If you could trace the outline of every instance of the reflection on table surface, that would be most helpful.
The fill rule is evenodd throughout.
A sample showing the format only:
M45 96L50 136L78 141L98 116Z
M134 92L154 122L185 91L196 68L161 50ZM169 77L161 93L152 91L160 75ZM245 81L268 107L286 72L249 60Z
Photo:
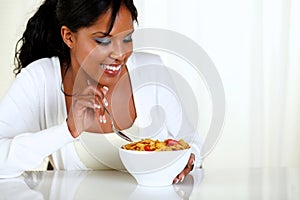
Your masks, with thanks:
M20 199L24 200L45 199L57 200L80 199L88 200L91 199L114 199L118 200L125 199L135 200L146 199L168 199L172 200L181 199L188 199L195 185L201 182L203 176L203 170L197 169L191 174L185 177L184 181L179 184L162 187L147 187L138 185L133 177L129 174L124 172L112 170L100 171L36 171L26 172L21 176L17 178L7 179L0 179L0 199Z
M296 200L300 199L300 169L278 168L268 168L264 169L258 168L256 169L197 169L191 174L187 176L182 183L164 187L146 187L138 185L135 180L130 174L118 171L59 171L27 172L18 178L6 179L0 179L0 199L20 199L24 200L47 199L55 200L82 199L86 200L93 199L117 199L143 200L164 199L170 200L183 199L197 200L206 199L228 199L232 200L237 199L258 200Z

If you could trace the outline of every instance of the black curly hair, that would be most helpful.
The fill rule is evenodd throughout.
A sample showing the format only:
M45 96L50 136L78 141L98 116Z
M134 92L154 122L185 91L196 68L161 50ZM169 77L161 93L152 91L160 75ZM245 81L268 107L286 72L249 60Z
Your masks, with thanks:
M63 41L60 32L60 28L64 25L68 27L72 32L76 32L80 27L87 27L93 24L98 18L100 16L110 9L112 10L111 15L111 22L107 34L109 34L112 29L117 14L122 4L126 6L131 13L133 21L137 21L137 10L132 0L45 0L43 4L39 7L37 11L29 20L22 36L18 41L16 45L14 62L15 64L14 74L16 75L20 73L22 69L32 62L41 58L56 56L58 56L61 62L69 66L70 62L70 55L68 46Z

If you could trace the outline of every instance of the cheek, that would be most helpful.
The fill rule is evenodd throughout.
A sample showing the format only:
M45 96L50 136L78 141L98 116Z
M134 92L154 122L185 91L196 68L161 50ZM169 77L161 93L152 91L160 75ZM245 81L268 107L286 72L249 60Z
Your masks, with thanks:
M109 47L102 47L98 45L99 46L94 47L89 53L87 57L87 60L90 60L90 62L94 62L99 65L101 63L105 63L105 61L109 56L111 52L111 48Z
M99 74L103 73L103 70L101 69L100 64L109 62L107 60L108 56L109 58L110 51L108 48L102 47L96 45L96 47L92 48L86 49L83 54L83 58L84 58L81 63L81 68L92 77L97 76L99 76Z
M77 61L79 65L82 65L89 56L90 52L92 51L92 47L89 45L81 43L79 43L74 50L73 56L74 56Z
M107 56L108 58L112 50L112 48L108 46L107 47L97 46L93 51L94 58L98 58L98 60L103 60L107 58Z
M89 65L89 66L98 65L99 65L99 62L103 61L109 54L109 50L104 48L100 48L99 45L95 45L87 44L81 43L83 44L78 45L75 53L76 59L79 65L82 67Z

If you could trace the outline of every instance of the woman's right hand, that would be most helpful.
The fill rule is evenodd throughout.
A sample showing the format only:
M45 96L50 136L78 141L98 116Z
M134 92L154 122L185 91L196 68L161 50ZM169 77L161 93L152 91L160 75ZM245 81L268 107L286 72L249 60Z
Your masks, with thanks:
M79 95L72 96L72 103L68 113L67 122L68 127L71 134L74 138L78 137L83 131L100 132L100 125L105 119L105 113L104 106L107 106L108 103L105 95L109 89L106 87L102 87L98 85L93 85L89 84L85 90Z

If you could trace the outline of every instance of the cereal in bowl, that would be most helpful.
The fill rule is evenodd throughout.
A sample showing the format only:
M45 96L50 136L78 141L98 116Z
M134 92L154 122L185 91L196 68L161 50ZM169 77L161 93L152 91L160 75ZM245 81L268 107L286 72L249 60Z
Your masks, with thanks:
M171 139L167 139L163 141L148 139L143 139L137 142L130 143L126 145L122 146L122 148L127 150L142 151L173 151L186 149L190 148L190 145L182 139L178 140Z

